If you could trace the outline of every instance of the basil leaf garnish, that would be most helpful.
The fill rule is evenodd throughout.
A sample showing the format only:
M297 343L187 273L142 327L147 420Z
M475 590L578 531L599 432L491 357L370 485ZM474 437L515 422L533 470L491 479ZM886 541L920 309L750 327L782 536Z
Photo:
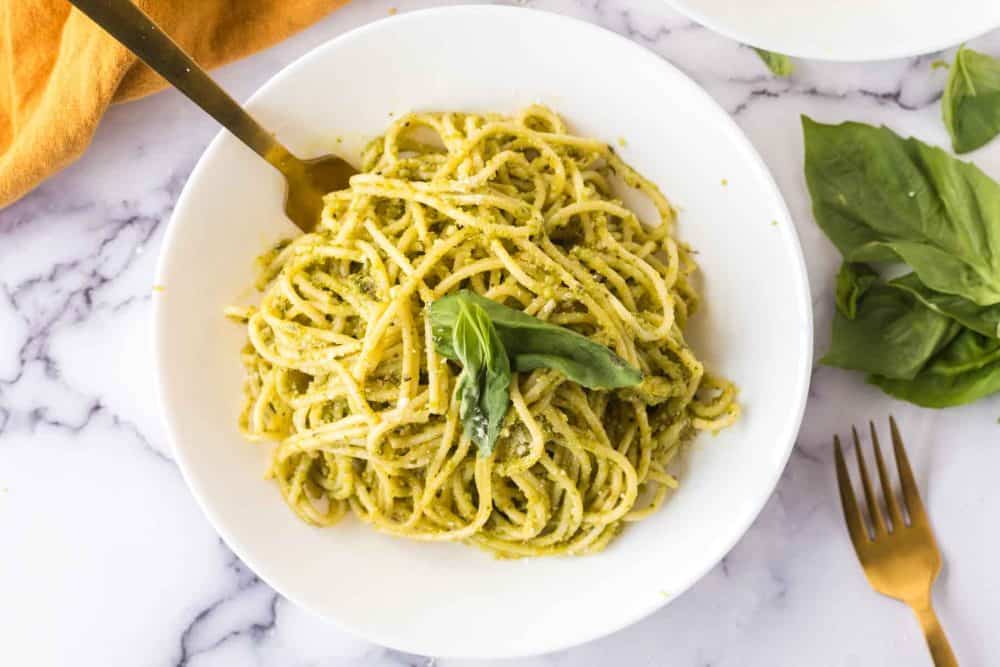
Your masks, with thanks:
M455 392L460 402L460 416L465 433L477 446L481 455L487 455L492 452L509 403L509 387L511 372L507 355L492 323L483 309L474 303L461 303L458 307L451 335L451 348L455 358L462 366Z
M959 48L949 74L942 98L942 112L943 120L951 137L953 149L959 154L977 149L992 140L1000 131L1000 60L963 47Z
M552 324L469 291L464 290L434 301L430 310L431 323L438 352L449 358L454 358L453 354L443 342L448 339L448 332L454 325L456 315L463 304L475 304L485 311L494 325L515 370L526 371L538 368L551 368L561 372L574 382L593 389L610 389L638 385L643 379L642 373L609 349L572 330Z
M481 454L487 455L493 450L500 426L509 404L509 388L511 369L519 371L547 368L559 371L570 380L592 389L612 389L633 386L643 381L642 372L605 347L572 330L552 324L469 291L464 290L434 301L429 310L434 346L438 353L463 365L455 393L461 402L460 413L466 434L478 445Z

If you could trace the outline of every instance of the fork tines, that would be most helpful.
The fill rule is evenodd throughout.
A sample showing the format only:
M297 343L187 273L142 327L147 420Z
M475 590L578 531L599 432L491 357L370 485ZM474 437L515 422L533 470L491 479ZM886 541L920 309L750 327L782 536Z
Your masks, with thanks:
M895 419L890 417L891 436L896 464L901 484L905 512L910 520L907 524L893 490L880 447L877 433L873 422L869 422L872 445L884 501L888 512L890 525L887 524L879 505L865 462L857 430L852 426L852 433L860 476L875 540L906 526L926 522L925 512ZM852 541L871 540L872 536L867 527L855 495L844 457L839 436L834 435L837 480L846 521Z

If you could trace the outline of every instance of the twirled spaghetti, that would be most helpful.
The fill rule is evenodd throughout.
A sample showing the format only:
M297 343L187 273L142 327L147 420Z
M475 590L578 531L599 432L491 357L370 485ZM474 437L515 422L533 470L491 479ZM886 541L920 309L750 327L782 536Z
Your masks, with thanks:
M261 259L260 307L229 309L229 315L246 323L249 341L242 356L247 370L246 405L239 422L248 438L278 441L270 471L287 502L302 519L319 527L337 523L348 511L382 531L415 539L467 541L506 557L588 553L600 550L628 523L653 513L677 482L667 468L683 444L701 430L715 431L732 423L740 413L732 384L707 374L683 338L683 329L698 300L688 278L696 268L688 248L673 238L673 210L658 188L625 164L605 142L572 135L554 112L535 105L512 117L450 113L416 113L400 118L364 150L362 170L345 190L328 194L320 230L281 245ZM588 336L643 371L642 384L625 389L591 391L546 368L513 376L510 404L495 451L483 457L463 434L453 390L459 369L435 352L426 311L432 301L463 288ZM647 195L660 215L658 224L646 227L612 192L615 178Z

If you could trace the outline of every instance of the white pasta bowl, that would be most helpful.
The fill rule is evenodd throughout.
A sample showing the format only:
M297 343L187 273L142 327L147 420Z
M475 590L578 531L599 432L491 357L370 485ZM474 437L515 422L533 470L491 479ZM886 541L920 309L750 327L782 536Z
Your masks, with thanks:
M601 636L642 618L682 593L718 562L747 530L774 488L792 449L803 413L811 364L812 325L807 278L795 231L777 187L756 152L731 119L699 87L659 57L601 28L545 13L500 7L462 7L405 14L358 29L326 44L285 69L258 92L247 106L291 147L305 156L335 149L355 161L364 142L382 131L392 115L412 110L513 111L539 101L562 113L576 133L622 143L622 156L659 185L680 211L678 236L698 249L703 304L688 333L695 350L709 365L741 386L742 420L716 437L702 436L687 455L679 489L657 514L631 527L603 553L587 557L499 560L468 545L420 543L386 536L351 518L330 529L309 528L285 506L274 484L263 479L270 447L244 442L236 426L242 398L240 354L246 331L222 318L223 307L252 299L253 259L273 241L296 231L282 216L282 178L225 132L214 140L192 174L177 205L161 255L154 313L155 347L162 407L178 463L205 513L234 552L282 595L366 639L402 650L440 656L507 657L552 651Z

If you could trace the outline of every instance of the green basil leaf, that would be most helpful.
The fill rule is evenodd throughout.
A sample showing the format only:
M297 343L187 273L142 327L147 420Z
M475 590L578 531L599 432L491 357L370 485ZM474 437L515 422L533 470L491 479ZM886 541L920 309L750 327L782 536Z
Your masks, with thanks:
M788 77L794 72L794 65L792 61L788 56L781 54L754 47L754 50L773 74L780 77Z
M504 417L509 405L509 386L511 375L508 356L486 312L479 305L462 303L458 308L451 338L451 348L462 367L456 387L456 394L460 402L459 412L465 433L477 446L481 455L486 456L492 452Z
M952 146L956 153L965 153L983 146L1000 133L1000 60L978 52L967 49L963 46L958 50L945 87L942 100L942 116L952 140Z
M925 285L939 292L959 295L979 305L1000 304L1000 186L972 164L959 161L941 150L913 139L903 139L887 129L856 123L823 125L803 116L805 147L805 170L816 221L849 262L902 261L909 264Z
M940 375L955 376L982 369L1000 361L1000 340L965 329L948 344L933 360L926 368L928 372Z
M911 273L891 281L891 285L910 292L926 306L961 323L964 327L993 338L1000 338L1000 304L991 306L980 306L959 296L940 293L926 287L915 274Z
M858 300L855 319L849 319L838 310L834 315L831 347L820 362L826 365L861 371L896 379L912 379L944 344L957 333L956 326L950 318L939 314L924 306L910 293L882 283L870 285L864 297Z
M941 408L966 404L1000 391L1000 340L966 329L961 332L928 366L911 380L891 379L875 375L869 378L869 382L878 386L891 395L924 407Z
M431 306L430 315L435 346L439 353L449 358L456 358L446 343L458 312L464 304L475 304L489 316L515 370L526 371L538 368L550 368L560 371L569 379L583 386L594 389L612 389L637 385L643 380L643 374L609 349L569 329L554 325L466 290L436 300Z
M856 318L858 301L868 289L878 281L878 274L865 264L854 264L843 262L837 277L835 299L838 310L846 318L852 320Z

